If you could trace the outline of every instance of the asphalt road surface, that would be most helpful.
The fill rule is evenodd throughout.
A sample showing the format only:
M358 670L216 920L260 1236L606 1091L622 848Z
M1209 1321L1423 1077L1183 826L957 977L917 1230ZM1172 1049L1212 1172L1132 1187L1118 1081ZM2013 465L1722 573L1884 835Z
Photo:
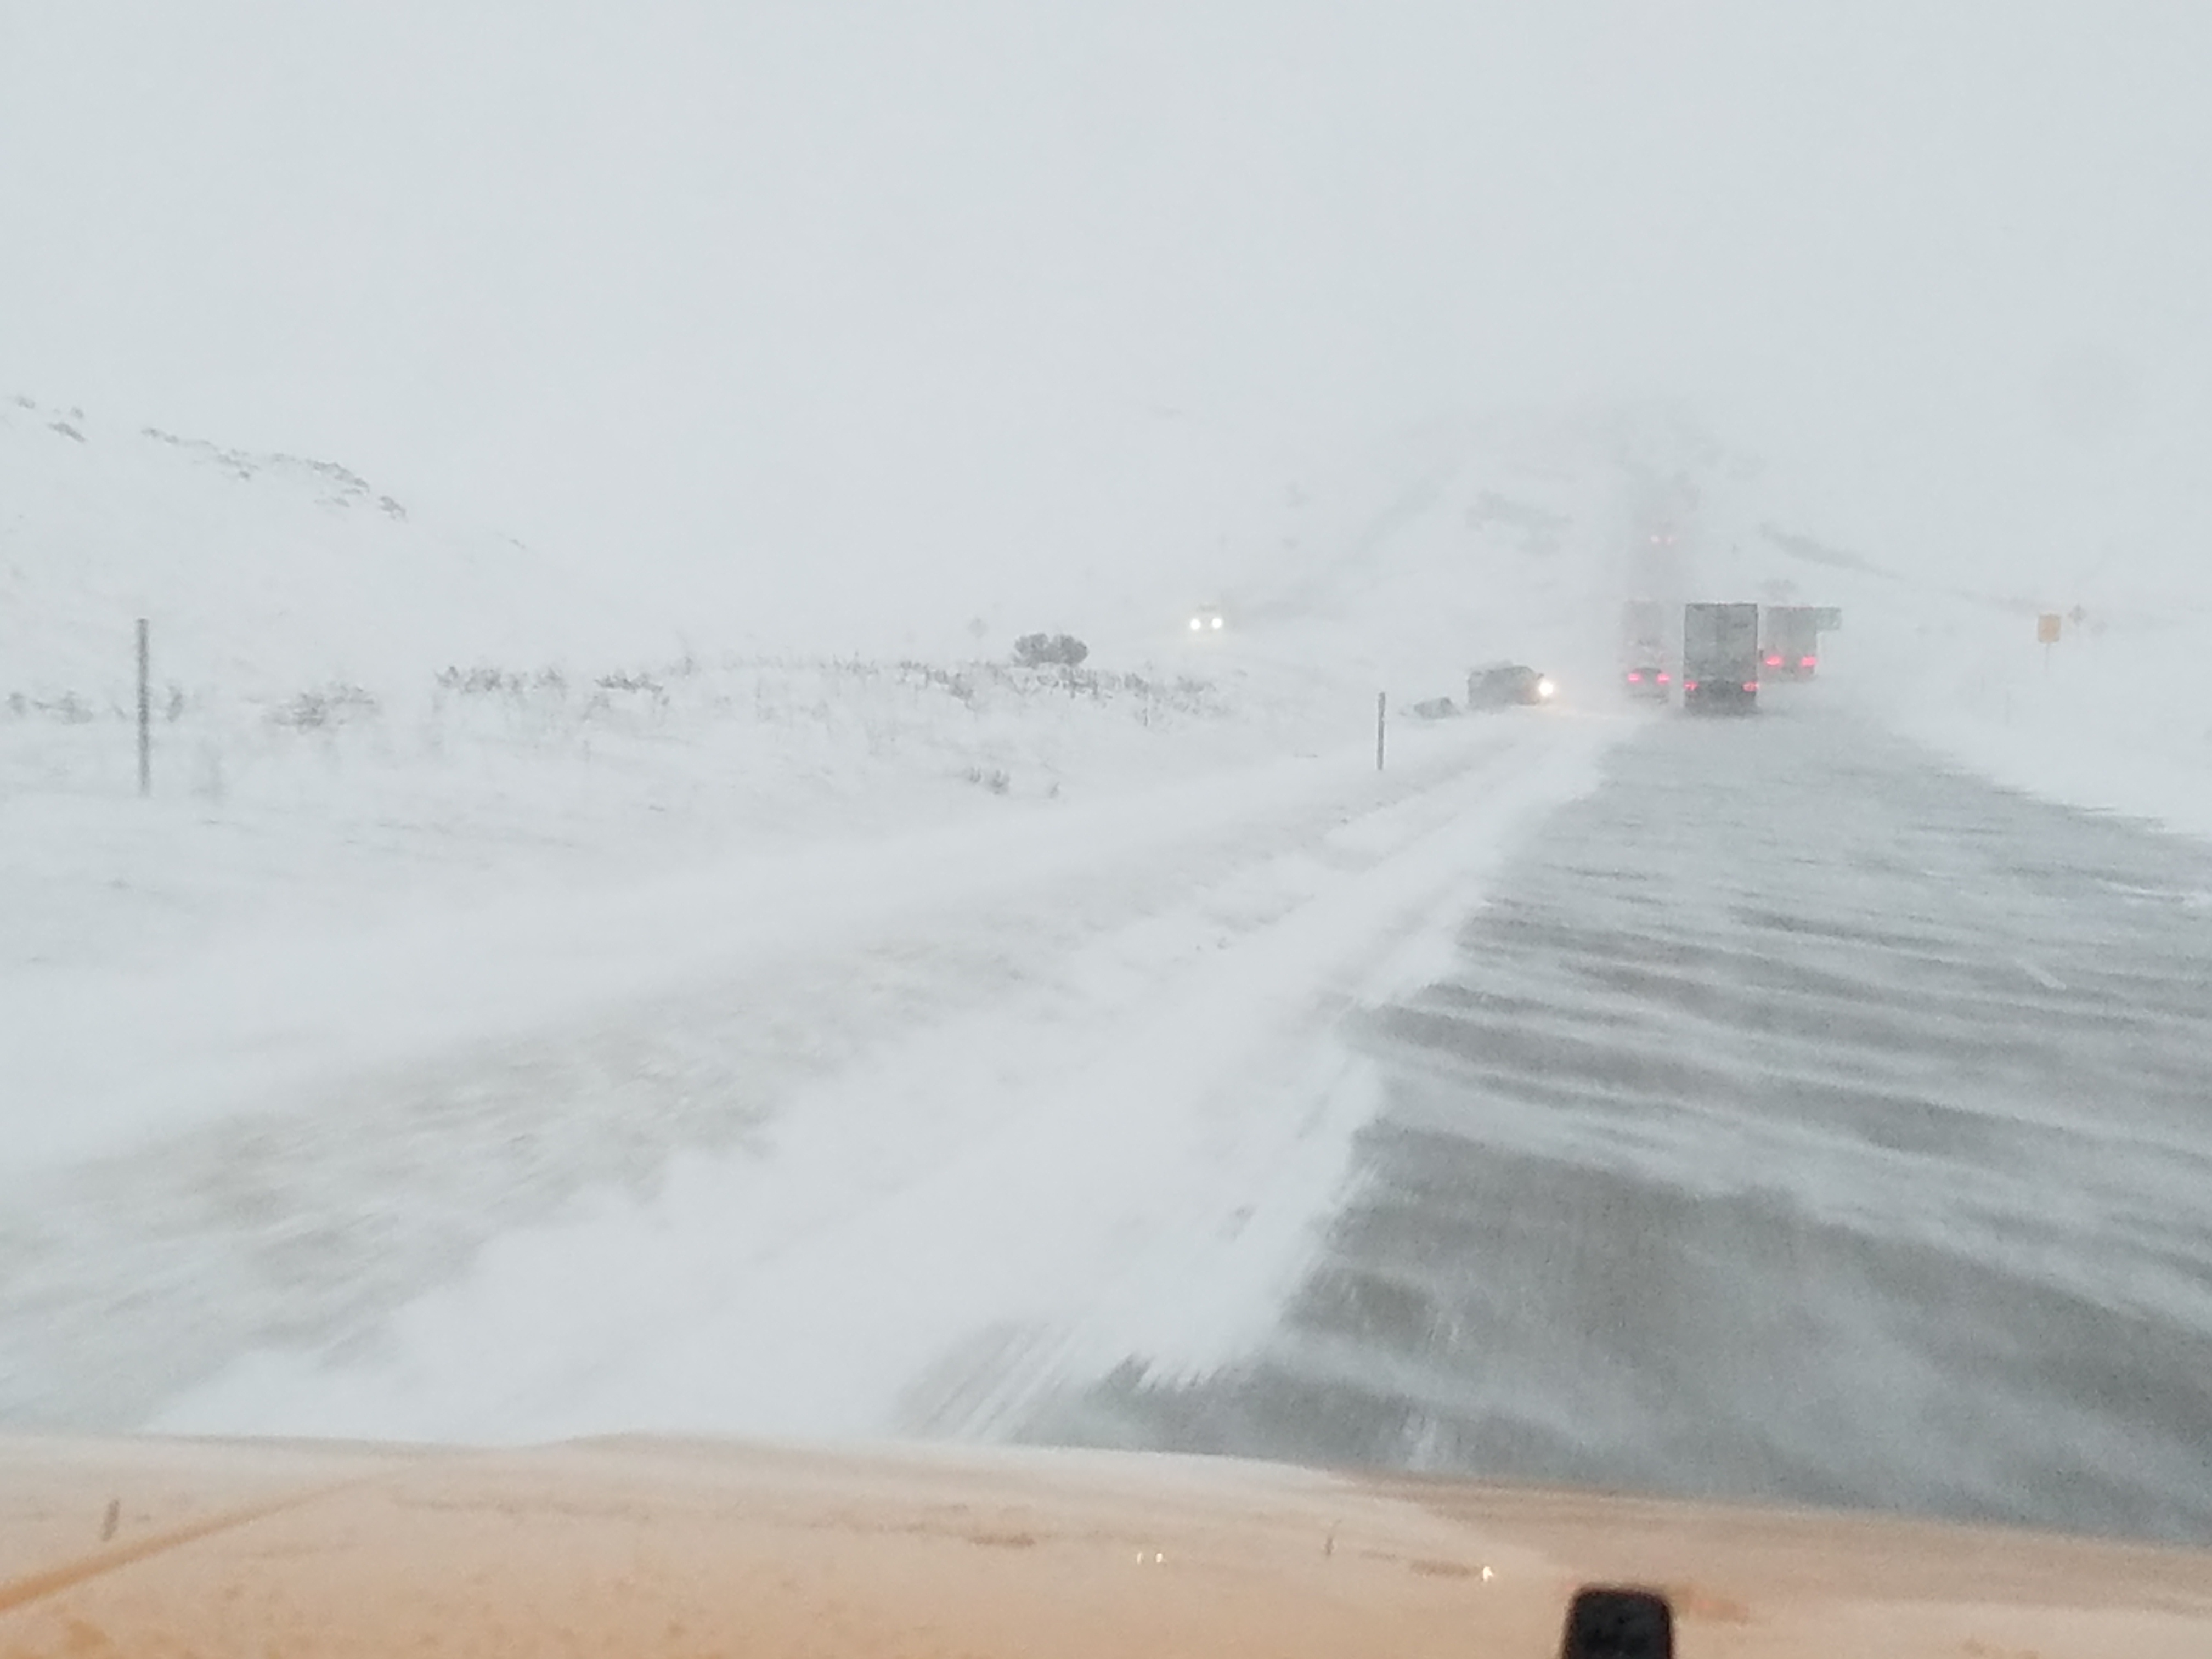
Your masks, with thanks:
M1811 1501L2172 1540L2212 1540L2212 850L2129 821L2039 803L1978 781L1824 703L1819 686L1773 695L1754 720L1664 720L1620 752L1603 789L1563 815L1464 927L1456 971L1416 998L1363 1016L1356 1039L1387 1071L1389 1106L1362 1139L1358 1181L1277 1334L1239 1367L1194 1383L1158 1377L1134 1361L1103 1388L1044 1408L1030 1437L1457 1472L1670 1494Z

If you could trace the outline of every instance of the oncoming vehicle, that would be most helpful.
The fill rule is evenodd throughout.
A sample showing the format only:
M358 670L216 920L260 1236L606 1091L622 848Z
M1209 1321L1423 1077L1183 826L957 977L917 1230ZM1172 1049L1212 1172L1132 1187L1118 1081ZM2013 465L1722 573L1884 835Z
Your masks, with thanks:
M1543 704L1553 700L1558 688L1550 678L1523 664L1498 663L1475 668L1468 675L1467 704L1469 710Z
M1188 631L1198 635L1222 632L1225 626L1225 617L1222 607L1218 604L1207 603L1194 606L1188 622Z

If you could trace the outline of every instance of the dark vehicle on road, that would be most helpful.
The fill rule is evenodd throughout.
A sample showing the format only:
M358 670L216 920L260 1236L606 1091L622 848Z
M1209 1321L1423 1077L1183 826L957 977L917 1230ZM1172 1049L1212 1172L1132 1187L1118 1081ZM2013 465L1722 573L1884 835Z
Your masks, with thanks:
M1755 603L1701 603L1685 605L1681 667L1684 709L1691 713L1752 713L1756 711L1760 664L1759 607Z
M1672 628L1670 608L1663 602L1649 599L1628 600L1623 606L1620 653L1623 689L1631 698L1664 702L1670 699L1673 679L1668 635Z
M1501 663L1475 668L1468 675L1467 708L1473 710L1540 704L1552 701L1557 689L1550 678L1524 665Z

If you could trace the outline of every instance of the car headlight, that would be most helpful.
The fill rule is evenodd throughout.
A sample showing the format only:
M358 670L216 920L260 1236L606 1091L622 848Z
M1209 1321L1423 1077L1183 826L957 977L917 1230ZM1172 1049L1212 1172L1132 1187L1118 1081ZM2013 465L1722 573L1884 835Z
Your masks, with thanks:
M1215 630L1220 630L1224 625L1224 619L1218 616L1211 619L1211 627Z
M1202 620L1198 617L1194 617L1189 620L1188 627L1193 631L1200 631L1203 626Z
M1553 696L1556 688L1553 682L1549 678L1540 678L1536 684L1536 693L1540 699L1548 700Z

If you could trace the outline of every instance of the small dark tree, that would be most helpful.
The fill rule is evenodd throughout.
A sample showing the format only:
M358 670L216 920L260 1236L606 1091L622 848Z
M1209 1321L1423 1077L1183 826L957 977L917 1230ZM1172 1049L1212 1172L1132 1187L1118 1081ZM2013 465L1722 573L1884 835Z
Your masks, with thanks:
M1066 634L1048 635L1040 632L1019 637L1015 642L1014 652L1017 661L1026 667L1056 665L1072 668L1080 665L1088 657L1088 647L1082 641Z

